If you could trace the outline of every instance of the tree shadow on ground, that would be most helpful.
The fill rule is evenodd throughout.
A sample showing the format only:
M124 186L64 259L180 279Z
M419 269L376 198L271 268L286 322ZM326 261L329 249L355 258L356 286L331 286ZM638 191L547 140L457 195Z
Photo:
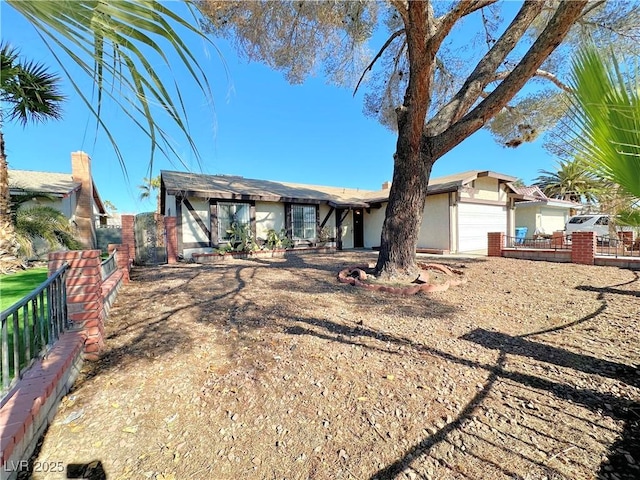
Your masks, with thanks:
M618 441L610 447L608 460L602 464L599 472L600 478L617 478L608 476L614 474L621 479L639 479L640 472L640 403L629 399L592 390L582 389L545 380L510 374L511 377L536 388L540 388L572 401L580 403L594 411L600 411L616 420L625 421L624 429ZM562 349L496 332L492 332L482 329L476 329L461 338L498 351L502 355L509 354L527 357L542 362L568 368L590 374L618 380L636 388L640 388L640 376L632 366L575 353Z
M207 275L212 269L191 266L186 268L176 268L138 267L131 272L133 285L121 291L122 297L117 299L106 322L109 332L105 339L106 348L97 361L85 364L84 374L74 386L75 390L85 381L92 377L113 369L127 368L139 361L153 361L169 353L176 352L187 355L191 350L195 342L192 334L176 320L182 315L198 318L206 317L210 309L223 299L236 296L247 286L241 272L248 267L242 266L224 270L225 286L217 285L216 293L197 298L189 294L195 283L200 282L208 286ZM144 283L153 283L157 287L152 289L143 289ZM129 312L138 312L134 321ZM141 292L133 292L137 288L142 288ZM164 283L169 286L160 288Z
M525 339L500 333L477 329L461 338L498 352L498 358L494 364L487 364L453 355L449 352L416 342L409 338L378 331L363 325L351 327L327 320L312 318L297 318L296 325L286 328L286 332L292 335L314 335L327 341L351 344L387 353L399 353L391 345L410 347L416 351L444 359L451 362L488 371L489 375L482 389L463 407L458 416L436 432L410 447L401 458L381 469L371 476L371 480L395 478L408 468L417 457L428 455L432 448L445 440L451 432L460 428L474 413L498 381L508 381L533 391L546 392L561 400L582 406L592 411L601 413L615 420L625 422L624 430L618 440L610 447L608 460L600 465L600 479L634 479L640 477L640 432L638 428L640 417L640 404L634 400L588 388L583 388L525 373L506 369L504 365L507 355L516 355L585 373L622 381L633 387L638 387L638 376L631 366L577 353ZM563 477L561 473L543 462L529 457L522 457L527 461L535 464L553 476ZM514 472L485 458L476 457L489 463L506 475L521 479L519 472ZM387 346L379 346L362 341L363 336L375 339ZM589 314L584 319L594 319L598 314ZM514 441L523 442L522 438L514 437ZM303 327L302 323L308 324L311 328ZM581 448L577 443L572 448Z

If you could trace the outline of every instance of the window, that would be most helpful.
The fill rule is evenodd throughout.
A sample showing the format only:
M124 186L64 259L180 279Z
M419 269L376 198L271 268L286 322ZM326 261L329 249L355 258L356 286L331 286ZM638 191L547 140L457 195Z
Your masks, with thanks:
M594 218L590 216L578 216L570 219L568 223L573 224L581 224L586 222L592 218Z
M235 223L237 227L246 226L250 226L250 204L246 203L218 203L218 242L227 242L231 239L229 231Z
M595 225L608 225L609 223L609 217L605 216L601 217L595 222Z
M293 205L291 209L292 221L292 231L294 239L314 240L316 237L316 206L297 205Z

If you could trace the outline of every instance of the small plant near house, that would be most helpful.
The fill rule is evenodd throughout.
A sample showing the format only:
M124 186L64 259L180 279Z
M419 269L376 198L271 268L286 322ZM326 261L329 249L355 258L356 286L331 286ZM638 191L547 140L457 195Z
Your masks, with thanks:
M317 241L319 246L324 246L330 239L331 238L330 231L327 227L323 227L318 230L318 239Z
M229 229L225 230L229 235L229 242L216 250L216 252L222 255L231 252L250 252L259 250L260 248L256 242L250 227L249 225L240 225L234 222Z
M280 249L288 249L293 247L293 242L288 238L284 229L281 229L279 232L274 229L271 229L267 231L266 247L271 250Z

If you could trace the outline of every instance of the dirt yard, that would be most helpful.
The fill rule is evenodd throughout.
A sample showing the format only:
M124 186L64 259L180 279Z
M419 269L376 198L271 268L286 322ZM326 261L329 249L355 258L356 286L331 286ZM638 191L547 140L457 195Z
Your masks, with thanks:
M236 260L220 266L182 265L133 269L133 282L122 290L107 322L108 348L101 361L86 366L70 395L65 399L40 448L34 469L48 461L74 465L72 475L114 479L463 479L640 479L640 274L614 268L487 258L438 260L465 272L468 282L444 292L404 297L372 292L337 282L336 275L344 266L375 261L373 253L348 253L255 261ZM67 478L66 474L33 473L33 478Z

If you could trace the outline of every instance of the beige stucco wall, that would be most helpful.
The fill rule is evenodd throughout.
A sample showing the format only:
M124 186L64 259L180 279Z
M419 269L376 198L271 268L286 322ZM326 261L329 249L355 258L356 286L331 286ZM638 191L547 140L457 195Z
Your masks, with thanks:
M466 198L480 200L486 200L506 202L507 198L507 194L504 188L497 179L489 177L479 177L473 183L473 187L466 188L461 191L460 197L464 199Z
M569 211L566 209L549 207L534 205L519 205L516 209L516 227L528 227L527 237L533 236L537 229L546 234L551 234L555 231L564 230L567 221L569 217Z
M449 194L430 195L427 198L418 240L418 248L449 249L449 227L450 223L449 204ZM365 248L380 247L380 237L385 216L386 208L387 204L385 202L380 209L371 209L369 213L365 212L364 223L364 244Z
M331 212L331 207L328 205L323 204L319 206L319 219L320 225L324 221L330 211L331 214L327 220L323 228L325 229L329 238L336 238L336 228L335 209Z
M426 202L418 239L418 248L449 249L449 194L428 195Z
M371 208L368 213L365 209L364 218L364 244L365 248L380 247L381 233L385 215L387 203L384 203L381 208L376 209Z
M182 209L182 236L183 243L198 242L209 242L209 239L199 226L189 210L183 204ZM188 198L189 201L200 218L209 229L210 223L209 206L207 200L196 198Z
M278 232L285 228L284 208L284 204L272 202L256 202L255 208L256 226L256 237L259 238L266 239L268 230L272 229Z
M517 206L515 210L515 228L527 227L527 237L532 236L535 231L536 227L536 217L538 214L539 207L532 205L525 205L521 206Z
M551 234L555 231L564 230L566 223L569 218L569 213L568 209L558 209L546 207L541 207L541 221L540 226L546 234Z
M44 206L53 208L63 213L67 218L71 219L75 210L76 198L75 192L64 198L53 198L55 199L38 198L30 200L21 204L21 208L28 208L36 206Z
M354 247L353 234L353 211L350 211L344 220L342 226L342 245L343 249L349 249Z

